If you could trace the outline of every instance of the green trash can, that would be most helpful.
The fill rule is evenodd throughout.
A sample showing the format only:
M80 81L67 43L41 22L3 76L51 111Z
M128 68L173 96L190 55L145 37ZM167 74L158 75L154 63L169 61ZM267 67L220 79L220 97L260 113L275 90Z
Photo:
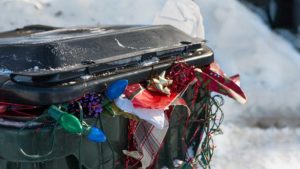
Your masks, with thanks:
M128 79L129 83L145 81L154 72L160 72L170 67L179 55L186 62L200 67L208 65L213 61L213 53L204 43L201 39L191 37L171 26L166 25L150 26L117 26L76 28L61 28L38 25L33 25L0 34L0 87L0 106L5 105L7 110L12 109L16 106L26 106L37 107L43 111L52 105L68 103L88 93L93 93L101 91L110 83L119 79ZM90 125L99 127L107 134L107 142L101 143L94 143L79 135L67 133L61 128L50 122L46 124L38 122L27 124L38 117L43 112L38 112L31 117L11 111L0 111L1 118L0 123L0 168L7 169L46 169L50 168L63 169L74 169L79 168L94 169L103 168L107 169L114 168L124 168L125 157L122 152L127 146L128 119L119 116L114 117L103 114L96 118L86 117L85 121ZM180 149L173 149L179 146L177 137L181 132L178 127L172 125L172 121L176 122L176 115L171 119L170 130L165 141L169 143L161 150L160 161L171 161L175 158L182 158L182 153ZM159 162L157 168L164 166Z

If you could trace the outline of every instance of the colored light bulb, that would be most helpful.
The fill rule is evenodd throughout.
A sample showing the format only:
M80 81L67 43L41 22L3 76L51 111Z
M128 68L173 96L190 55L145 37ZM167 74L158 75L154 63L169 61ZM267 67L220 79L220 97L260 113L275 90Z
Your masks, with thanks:
M53 118L58 121L62 128L71 133L82 133L83 129L83 128L78 118L73 115L70 114L61 110L56 106L52 105L48 110L48 114Z
M87 138L91 141L98 143L100 142L104 142L106 141L106 137L104 133L99 129L95 127L90 127L90 129L89 129Z
M82 133L83 129L81 124L79 120L79 119L74 116L70 114L66 113L61 116L59 120L59 124L67 131L71 133Z
M117 98L124 93L125 90L128 84L128 80L118 80L112 83L108 86L106 91L105 93L107 97L111 100L113 100Z
M89 126L86 122L83 121L82 124L80 122L78 118L73 115L63 111L56 106L51 106L48 110L48 114L53 118L58 121L62 128L71 133L81 134L82 132L85 136L86 135L89 140L97 143L106 141L106 137L104 133L99 129L98 128Z

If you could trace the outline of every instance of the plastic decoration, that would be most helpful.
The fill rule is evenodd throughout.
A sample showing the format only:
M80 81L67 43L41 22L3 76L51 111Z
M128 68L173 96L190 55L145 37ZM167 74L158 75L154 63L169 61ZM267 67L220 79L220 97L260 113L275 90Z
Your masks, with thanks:
M139 120L139 118L133 114L129 113L125 111L124 111L117 106L114 102L110 102L106 104L105 104L104 108L104 112L105 112L110 115L113 116L122 116L126 118L137 120ZM117 98L116 100L118 100Z
M87 135L88 140L98 143L107 141L106 140L106 137L104 133L99 129L95 127L90 127L88 130L88 137Z
M171 92L169 88L169 87L173 82L174 81L169 79L165 77L166 72L164 70L160 75L148 81L148 85L147 89L151 91L158 92L169 95L171 94Z
M106 92L105 91L106 96L110 99L108 100L113 100L117 98L123 94L128 84L128 80L118 80L112 83L108 86Z
M89 126L86 122L85 123L83 120L82 125L77 117L75 117L75 116L63 111L56 106L52 105L48 110L48 114L53 118L58 121L58 122L62 127L62 128L71 133L80 134L84 133L90 141L96 142L97 143L106 141L106 137L104 133L99 129L98 128Z
M93 117L97 118L102 113L103 109L101 102L102 102L103 98L101 94L99 93L87 93L89 94L85 94L84 96L77 100L81 105L84 113L83 116L83 118L93 118ZM68 112L74 112L74 115L78 117L80 116L80 110L77 103L75 102L71 102L68 106Z
M71 133L81 133L83 132L83 128L78 118L73 115L70 114L61 110L56 106L52 105L48 110L48 114L53 118L60 124L62 128Z

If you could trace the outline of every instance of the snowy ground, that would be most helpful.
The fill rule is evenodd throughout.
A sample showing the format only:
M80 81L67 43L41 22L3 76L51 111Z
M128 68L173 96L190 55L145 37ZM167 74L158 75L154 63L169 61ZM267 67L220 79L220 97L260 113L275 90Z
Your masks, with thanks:
M233 169L244 168L267 169L300 168L300 155L297 151L300 145L300 116L299 109L300 101L299 97L300 89L300 55L293 48L291 44L271 31L258 17L236 1L234 0L213 0L209 2L202 0L195 0L200 5L205 19L206 33L206 39L208 39L210 46L215 50L216 58L227 73L232 74L236 72L240 72L242 79L242 85L248 95L249 99L248 103L241 106L229 100L223 109L226 113L223 136L219 136L216 143L218 147L214 163L214 168L228 168Z
M300 56L290 43L273 32L252 12L235 0L194 0L200 7L205 22L205 33L208 44L215 50L216 58L227 74L241 73L242 86L250 99L246 105L240 105L228 99L224 107L225 115L225 121L223 125L224 135L215 137L217 146L212 169L240 169L244 168L255 169L293 169L300 168L300 125L300 84ZM166 22L175 24L182 23L187 32L195 36L204 33L199 30L201 18L195 10L199 10L190 0L177 0L180 7L169 5L168 10L164 7L166 0L142 0L129 0L125 1L111 0L100 1L96 0L39 0L0 0L0 32L29 24L48 24L58 26L109 24L146 24ZM162 16L157 14L163 10L163 19L153 18Z

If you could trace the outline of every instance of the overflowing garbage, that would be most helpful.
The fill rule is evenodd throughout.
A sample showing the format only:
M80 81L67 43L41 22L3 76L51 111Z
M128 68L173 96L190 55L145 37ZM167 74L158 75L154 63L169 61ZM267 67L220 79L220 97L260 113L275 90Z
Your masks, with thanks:
M213 53L202 40L191 37L170 26L143 26L139 27L121 26L96 29L81 28L64 29L40 26L33 26L0 35L0 57L4 59L0 61L1 70L6 70L0 76L0 115L1 135L3 143L13 151L6 153L4 149L0 150L0 155L12 165L37 166L44 168L54 165L64 168L96 168L101 167L110 168L209 168L214 149L213 136L222 132L220 126L223 119L223 113L221 107L224 103L221 95L230 97L243 104L248 100L239 85L239 75L228 77L213 59ZM64 159L62 164L58 159Z

